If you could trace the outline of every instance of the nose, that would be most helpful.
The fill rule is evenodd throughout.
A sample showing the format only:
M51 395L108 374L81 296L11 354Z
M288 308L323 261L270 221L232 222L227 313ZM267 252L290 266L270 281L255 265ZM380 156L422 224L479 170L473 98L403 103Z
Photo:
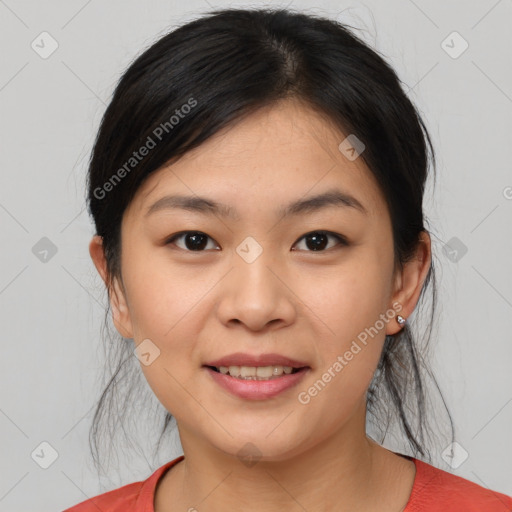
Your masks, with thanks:
M291 289L282 266L271 265L270 261L262 254L255 261L248 263L241 258L235 257L235 266L224 280L222 289L217 306L217 313L221 322L228 327L241 324L251 331L272 330L278 329L293 323L297 313L297 306Z

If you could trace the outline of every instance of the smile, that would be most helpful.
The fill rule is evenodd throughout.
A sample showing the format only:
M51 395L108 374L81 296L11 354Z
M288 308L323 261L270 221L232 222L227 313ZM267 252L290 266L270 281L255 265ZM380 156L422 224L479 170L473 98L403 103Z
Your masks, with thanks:
M213 367L211 368L222 374L237 378L249 380L268 380L280 377L285 374L290 374L298 372L301 368L294 368L290 366L275 365L273 366L238 366L235 365L227 367L228 366Z
M303 379L310 369L309 367L296 368L279 366L260 367L238 366L221 367L207 366L203 367L215 383L233 395L248 400L262 400L274 397L297 385Z

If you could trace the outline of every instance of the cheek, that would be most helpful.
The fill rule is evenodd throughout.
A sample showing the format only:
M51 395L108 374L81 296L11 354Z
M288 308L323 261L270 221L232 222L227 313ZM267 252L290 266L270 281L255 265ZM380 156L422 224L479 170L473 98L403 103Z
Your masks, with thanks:
M161 251L149 251L147 253L133 254L126 258L128 262L124 271L126 276L125 281L129 299L130 314L136 339L154 338L162 342L173 341L187 316L193 312L194 308L203 298L206 292L215 282L210 283L208 276L203 274L199 268L176 269L165 258ZM202 275L202 279L198 279L198 273Z
M323 322L326 333L338 340L338 348L342 348L345 343L358 335L361 331L374 325L378 319L380 314L384 313L388 304L389 288L382 269L376 262L361 258L355 258L350 262L329 270L321 275L316 273L313 279L302 276L296 276L295 282L300 284L298 295L307 307Z
M348 411L358 401L362 399L378 364L385 338L385 325L380 318L388 307L389 291L387 276L387 261L375 251L362 250L341 265L320 276L316 275L314 284L302 276L300 296L314 314L307 313L316 323L317 347L321 367L319 371L322 375L317 387L325 391L318 392L323 396L315 401L319 406L333 400Z
M196 348L193 340L197 339L200 329L200 324L190 320L198 313L196 309L208 286L207 282L195 279L176 271L170 272L167 266L142 257L138 262L134 258L127 272L126 286L130 302L130 311L135 341L141 347L140 352L150 352L151 363L146 365L139 355L141 369L150 387L161 404L172 414L180 418L188 413L182 404L191 404L190 395L187 390L193 390L193 382L189 381L191 367L197 359L195 352ZM147 343L148 350L141 348Z

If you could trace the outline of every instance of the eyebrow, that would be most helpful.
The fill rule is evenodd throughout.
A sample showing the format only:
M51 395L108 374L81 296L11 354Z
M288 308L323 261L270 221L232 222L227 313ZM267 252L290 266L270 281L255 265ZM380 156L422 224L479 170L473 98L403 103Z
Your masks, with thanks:
M335 207L350 208L367 216L368 212L361 202L349 194L337 189L332 189L318 195L312 196L292 202L285 207L276 210L276 215L284 217L297 215L305 213L312 213L328 207ZM159 199L148 208L145 214L145 218L155 212L168 209L182 209L195 212L219 216L238 220L239 216L233 207L220 203L204 197L179 195L168 195Z

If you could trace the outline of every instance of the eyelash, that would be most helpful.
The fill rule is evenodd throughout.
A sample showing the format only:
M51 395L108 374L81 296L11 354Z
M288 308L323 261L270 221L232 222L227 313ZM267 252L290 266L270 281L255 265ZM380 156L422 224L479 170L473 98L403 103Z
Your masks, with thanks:
M307 236L315 234L326 235L333 238L337 239L339 245L346 246L350 245L346 238L339 234L324 230L315 230L307 233L300 237L294 244L294 246L299 242L306 238ZM203 232L199 231L195 231L184 231L176 234L166 240L165 245L169 245L174 243L174 241L188 234L195 234L204 235L211 240L214 240L210 236ZM185 248L178 248L187 252L205 252L206 249L195 251ZM328 249L324 249L317 251L310 250L306 250L306 252L324 252L328 251L334 247L329 247Z

